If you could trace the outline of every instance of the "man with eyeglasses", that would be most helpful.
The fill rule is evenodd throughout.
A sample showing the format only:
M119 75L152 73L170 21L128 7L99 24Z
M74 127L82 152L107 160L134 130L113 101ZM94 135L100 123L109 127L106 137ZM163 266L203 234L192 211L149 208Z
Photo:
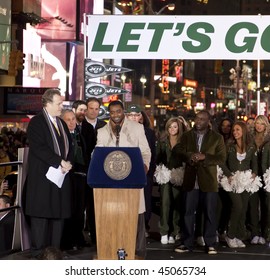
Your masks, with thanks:
M127 115L128 119L137 121L139 123L142 116L141 111L141 107L139 105L134 104L130 105L127 109L127 112L126 117Z

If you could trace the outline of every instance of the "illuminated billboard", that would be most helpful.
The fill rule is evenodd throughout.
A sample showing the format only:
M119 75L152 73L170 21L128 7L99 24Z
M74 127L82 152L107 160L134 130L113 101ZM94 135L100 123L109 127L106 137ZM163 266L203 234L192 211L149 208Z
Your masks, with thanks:
M47 23L38 24L36 27L38 33L43 39L58 40L75 40L76 38L76 0L43 0L42 2L41 17L47 20Z
M69 99L70 100L83 99L84 95L84 64L81 62L84 61L84 48L83 43L75 42L68 42L67 45L67 57L69 58L67 62L68 75L67 76Z
M10 40L11 42L11 1L9 0L1 0L0 5L0 69L7 70L8 70L9 58L10 51L11 47Z
M43 42L41 49L41 55L43 60L45 64L44 68L44 79L41 80L41 87L48 87L59 88L62 94L65 95L67 88L66 89L67 84L66 75L67 77L66 64L66 42Z
M43 94L48 88L41 88L11 87L8 87L4 88L4 113L6 114L19 115L32 115L36 114L42 110L42 105L41 98Z

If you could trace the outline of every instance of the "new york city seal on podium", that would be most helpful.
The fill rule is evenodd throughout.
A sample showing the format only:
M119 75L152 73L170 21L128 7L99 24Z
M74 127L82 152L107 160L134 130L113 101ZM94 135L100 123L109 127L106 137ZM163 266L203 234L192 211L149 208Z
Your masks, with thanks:
M131 172L132 166L131 160L128 154L122 151L118 150L119 151L114 151L108 154L105 159L104 162L104 170L107 175L112 179L117 180L122 180L129 176L130 172Z

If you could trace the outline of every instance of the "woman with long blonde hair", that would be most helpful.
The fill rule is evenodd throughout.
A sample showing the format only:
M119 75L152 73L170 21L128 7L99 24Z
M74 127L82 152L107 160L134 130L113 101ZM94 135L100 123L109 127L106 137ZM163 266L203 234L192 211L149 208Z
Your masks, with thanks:
M265 193L262 188L256 192L252 194L249 198L248 212L247 219L247 225L248 229L251 233L251 244L261 244L261 245L265 244L265 239L262 235L263 228L265 223L264 224L265 216L265 206L264 202ZM269 136L270 127L269 122L266 116L262 115L259 115L255 118L253 126L250 130L254 139L254 142L257 149L258 165L258 175L262 178L263 174L262 167L262 155L264 150L264 146L270 141L270 134Z
M250 228L252 236L251 243L254 244L260 244L262 245L270 242L270 186L269 182L270 176L269 177L270 157L270 125L267 117L263 115L259 115L255 118L253 135L254 137L254 141L257 148L258 162L258 173L261 177L264 184L264 188L259 189L259 191L250 196L249 205L250 218L249 223Z

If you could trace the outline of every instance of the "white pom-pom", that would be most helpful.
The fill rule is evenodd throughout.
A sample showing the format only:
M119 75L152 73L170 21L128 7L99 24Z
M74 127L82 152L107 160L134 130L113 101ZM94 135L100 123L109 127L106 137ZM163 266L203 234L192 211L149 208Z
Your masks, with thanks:
M265 185L264 188L267 192L270 192L270 167L269 167L264 174L263 177Z
M182 186L183 183L184 173L185 170L184 167L181 167L177 168L173 168L171 171L171 177L170 181L173 185L178 186Z
M220 184L224 190L228 192L232 192L233 190L231 184L230 184L227 176L222 176L220 180Z
M258 191L263 185L259 176L256 176L252 182L251 185L250 185L246 187L246 191L253 193Z
M236 171L232 176L231 182L229 183L228 179L226 176L222 176L220 180L220 183L224 190L228 191L229 192L241 193L245 191L253 193L258 191L261 186L262 188L262 183L260 178L261 177L257 176L253 179L251 170L247 170L245 171Z
M236 171L232 178L232 182L231 182L234 192L239 193L241 193L246 190L248 192L249 192L253 193L258 191L261 186L262 188L262 184L259 177L257 176L253 179L251 170L248 170L244 171Z
M171 177L171 170L168 169L165 165L161 164L156 167L156 169L154 175L155 178L157 183L160 184L165 184L169 182Z
M224 176L223 171L219 165L217 165L217 180L220 185L221 181L221 180Z
M222 178L223 178L224 174L223 175L223 171L220 167L220 166L217 165L217 179L218 183L220 183Z
M247 186L251 185L252 181L253 181L251 171L249 170L245 171L236 171L232 178L231 184L233 188L233 191L237 193L241 193L245 190Z

